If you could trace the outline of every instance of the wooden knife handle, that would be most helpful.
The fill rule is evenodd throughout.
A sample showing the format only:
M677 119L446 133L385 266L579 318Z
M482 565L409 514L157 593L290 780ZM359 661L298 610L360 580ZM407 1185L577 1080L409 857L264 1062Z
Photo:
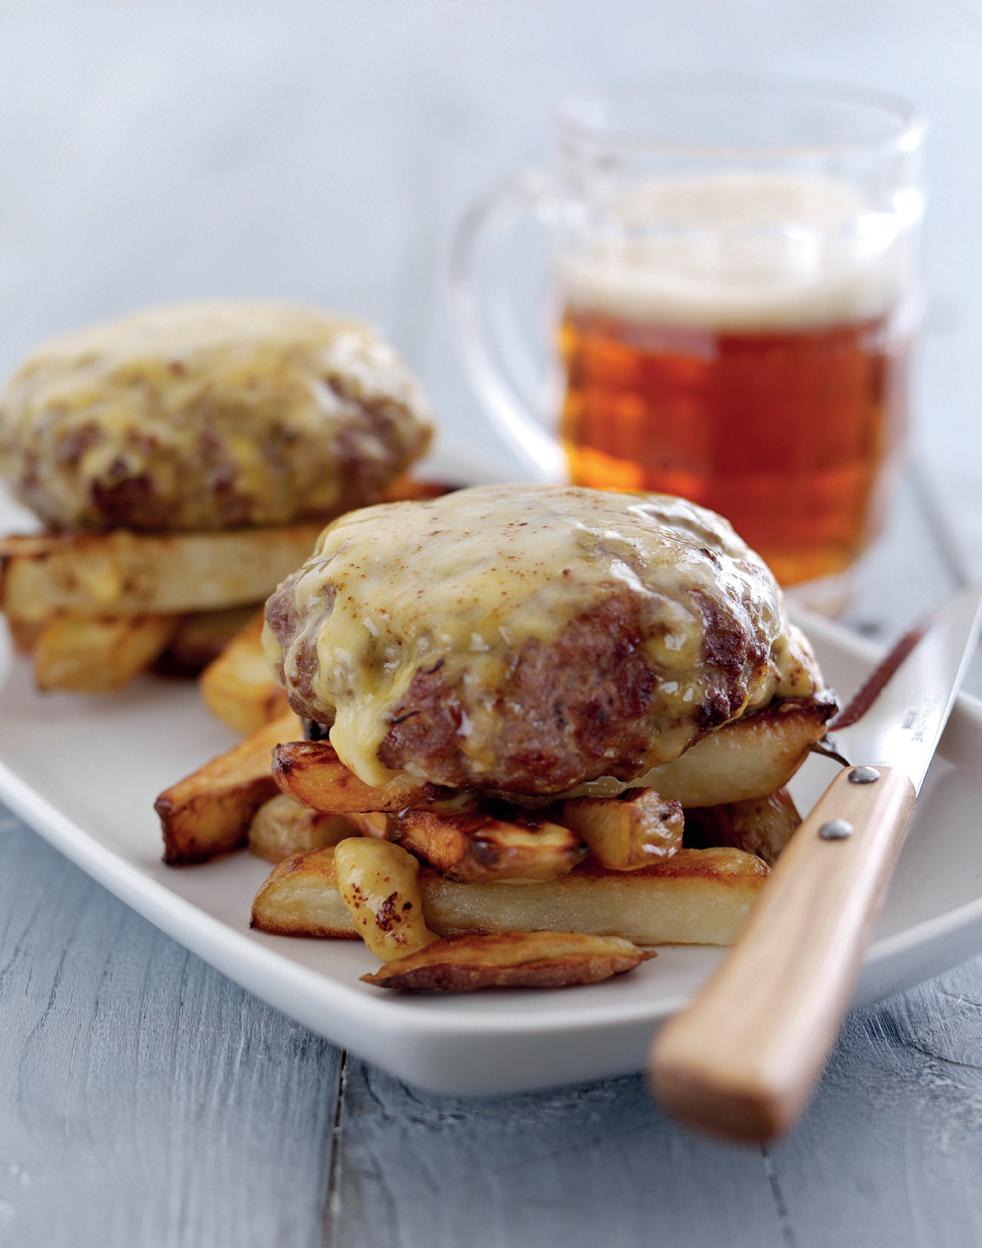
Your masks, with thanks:
M833 1044L852 993L864 949L904 839L916 796L909 778L897 769L847 767L837 776L779 858L736 945L691 1004L665 1025L656 1038L651 1053L651 1079L656 1096L671 1112L691 1124L746 1141L766 1141L789 1129L803 1109ZM877 775L875 782L855 783L850 774ZM852 831L827 825L841 819Z

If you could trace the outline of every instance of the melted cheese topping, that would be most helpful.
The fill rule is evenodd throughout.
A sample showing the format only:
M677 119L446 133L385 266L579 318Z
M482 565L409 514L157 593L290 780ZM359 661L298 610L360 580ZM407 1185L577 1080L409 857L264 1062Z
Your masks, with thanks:
M290 598L289 615L297 624L283 652L269 624L263 637L268 656L287 684L331 723L330 741L345 764L367 783L381 784L391 777L376 753L417 670L439 667L448 688L459 690L467 711L458 742L475 772L494 768L487 752L494 735L493 702L513 657L528 641L554 642L572 620L616 595L626 593L640 603L646 661L659 678L657 721L651 762L677 757L700 733L696 717L714 674L704 658L715 603L740 632L759 642L763 661L747 680L742 713L775 697L813 692L818 678L806 644L786 623L780 591L763 562L713 513L670 496L634 496L567 487L508 485L467 489L433 501L386 504L351 513L326 528L311 559L277 592Z
M59 528L128 527L202 529L249 524L282 524L306 515L327 516L366 502L425 449L431 433L426 402L395 352L369 328L310 308L262 301L204 302L148 310L63 336L38 350L9 381L0 402L0 471L10 479L19 497L48 523Z

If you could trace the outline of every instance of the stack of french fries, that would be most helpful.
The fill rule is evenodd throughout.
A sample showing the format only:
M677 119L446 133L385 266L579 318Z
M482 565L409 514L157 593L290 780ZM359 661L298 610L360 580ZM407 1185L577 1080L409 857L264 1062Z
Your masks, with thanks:
M239 731L250 732L283 710L286 702L272 685L258 642L263 620L259 607L280 581L308 557L323 527L322 523L301 523L279 527L184 533L148 533L123 530L69 534L23 534L0 537L0 606L18 651L32 654L36 684L42 691L109 692L121 688L154 665L173 674L196 674L225 651L241 631L244 639L230 658L234 690L230 699L222 693L228 666L213 671L203 690L207 705ZM384 501L434 497L451 489L447 485L399 477L382 492ZM264 708L242 702L239 691L249 663L253 665L252 685L270 699Z
M199 683L203 700L210 711L237 732L247 735L258 731L268 722L284 716L288 709L285 694L273 680L261 644L264 616L260 609L233 636L223 650L202 672Z
M197 671L216 656L277 583L309 555L321 528L316 524L299 524L280 528L163 534L116 530L103 533L19 535L0 538L0 605L18 649L32 654L36 683L40 689L97 693L118 689L159 661L177 671Z
M404 989L457 991L496 986L553 986L592 982L632 968L649 955L642 950L665 943L732 944L772 864L801 820L784 785L822 732L828 708L820 702L781 702L704 739L674 762L657 769L655 785L613 795L577 796L531 811L400 775L382 786L369 786L347 769L327 741L303 741L300 720L283 709L282 696L262 663L258 622L251 623L205 675L206 697L228 723L254 729L244 741L162 793L158 799L167 863L197 863L244 845L275 866L252 902L252 927L280 935L363 940L384 964L367 982Z

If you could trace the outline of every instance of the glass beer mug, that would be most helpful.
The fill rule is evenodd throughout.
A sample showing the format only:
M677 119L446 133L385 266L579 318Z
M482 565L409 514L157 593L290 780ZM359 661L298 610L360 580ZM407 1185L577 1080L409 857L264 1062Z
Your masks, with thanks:
M866 91L739 85L664 84L565 99L556 110L555 160L549 173L519 175L467 214L456 240L451 277L464 364L487 411L541 477L606 488L677 493L724 514L788 586L804 582L830 591L875 535L906 424L910 346L916 318L912 274L923 201L920 170L925 127L905 102ZM546 227L551 243L551 364L537 371L551 379L550 399L531 399L533 330L521 330L522 302L509 293L535 266L515 260L515 244L529 239L517 226L530 217Z

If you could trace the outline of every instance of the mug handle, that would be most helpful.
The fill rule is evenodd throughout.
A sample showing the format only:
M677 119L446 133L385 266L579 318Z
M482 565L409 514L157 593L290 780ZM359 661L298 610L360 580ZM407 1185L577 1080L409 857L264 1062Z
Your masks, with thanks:
M500 247L523 218L530 217L545 226L557 201L550 179L544 173L518 172L473 205L462 218L453 241L450 266L450 291L458 347L469 382L496 426L540 480L559 483L568 480L567 463L560 445L544 426L540 406L527 385L519 381L514 363L522 333L500 274L504 266L492 264L483 267L491 272L482 277L482 260L495 258Z

